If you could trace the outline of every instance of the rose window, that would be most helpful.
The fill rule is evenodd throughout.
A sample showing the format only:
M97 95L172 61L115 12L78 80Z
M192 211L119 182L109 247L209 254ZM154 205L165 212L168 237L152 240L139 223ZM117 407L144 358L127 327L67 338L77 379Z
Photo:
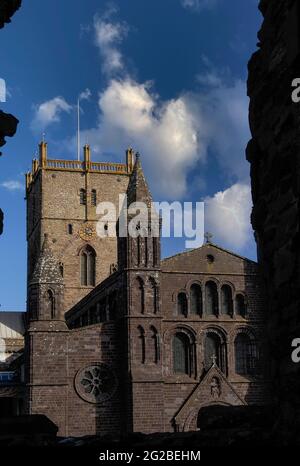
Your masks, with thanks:
M117 383L116 377L113 371L107 366L101 363L92 365L81 370L77 374L75 380L75 386L78 393L83 399L92 403L101 403L106 401L114 395Z

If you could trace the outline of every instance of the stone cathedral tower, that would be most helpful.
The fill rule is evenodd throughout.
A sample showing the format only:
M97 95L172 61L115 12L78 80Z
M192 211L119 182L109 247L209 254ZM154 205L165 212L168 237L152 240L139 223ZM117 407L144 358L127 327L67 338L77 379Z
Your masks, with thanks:
M65 311L80 300L100 282L108 276L117 261L117 245L115 237L99 238L96 234L96 205L102 201L109 201L118 206L119 195L126 192L130 175L132 171L134 155L131 148L126 153L126 164L118 163L100 163L92 162L90 149L89 145L84 145L84 161L80 161L49 159L47 153L47 142L41 142L39 149L39 160L33 160L32 171L26 175L27 223L28 258L28 281L29 283L42 246L44 234L48 234L52 250L59 263L61 274L64 280L65 290L64 307Z

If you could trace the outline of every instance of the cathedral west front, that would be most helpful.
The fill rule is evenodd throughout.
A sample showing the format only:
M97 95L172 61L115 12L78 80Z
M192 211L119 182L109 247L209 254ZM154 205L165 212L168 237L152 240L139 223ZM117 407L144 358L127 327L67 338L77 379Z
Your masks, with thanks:
M188 250L162 260L159 236L151 236L150 230L134 236L97 236L97 205L101 202L118 203L119 195L127 195L128 203L141 202L150 205L152 197L143 172L141 158L128 148L125 163L92 162L89 145L84 146L84 161L49 159L46 142L41 142L39 160L33 160L32 170L26 177L28 262L28 292L25 328L24 379L19 383L22 388L23 412L30 414L46 414L59 428L59 436L99 435L138 432L177 432L201 429L199 414L203 407L213 405L235 406L262 405L266 400L266 382L263 376L263 339L265 303L257 263L217 246L208 238L202 247ZM161 227L159 216L149 216L151 226Z

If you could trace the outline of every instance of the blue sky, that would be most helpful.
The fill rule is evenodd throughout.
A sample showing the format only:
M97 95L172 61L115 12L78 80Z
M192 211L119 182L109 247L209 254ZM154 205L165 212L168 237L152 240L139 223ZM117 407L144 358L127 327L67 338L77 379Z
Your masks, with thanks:
M1 272L0 302L2 310L25 310L26 270L25 205L23 184L25 172L29 170L43 131L49 144L49 157L71 159L76 157L75 135L76 129L75 103L79 94L89 89L81 103L82 143L90 142L94 160L123 160L126 146L131 145L141 153L143 165L155 200L205 201L206 229L214 234L213 242L251 258L256 258L256 249L249 221L251 202L249 182L249 169L244 153L249 134L247 115L248 101L246 95L247 61L256 49L257 35L261 22L256 0L117 0L112 3L98 0L42 0L26 0L9 25L1 31L1 78L5 79L8 91L7 102L0 105L2 109L17 116L20 120L17 134L3 149L0 177L0 204L5 213L5 229L0 241ZM166 257L184 248L183 240L163 240L163 252Z

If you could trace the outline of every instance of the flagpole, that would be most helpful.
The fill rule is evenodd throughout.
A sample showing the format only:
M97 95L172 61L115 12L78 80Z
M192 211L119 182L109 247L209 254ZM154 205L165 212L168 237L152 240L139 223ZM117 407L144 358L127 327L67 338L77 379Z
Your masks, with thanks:
M80 161L80 101L78 96L77 105L77 160Z

